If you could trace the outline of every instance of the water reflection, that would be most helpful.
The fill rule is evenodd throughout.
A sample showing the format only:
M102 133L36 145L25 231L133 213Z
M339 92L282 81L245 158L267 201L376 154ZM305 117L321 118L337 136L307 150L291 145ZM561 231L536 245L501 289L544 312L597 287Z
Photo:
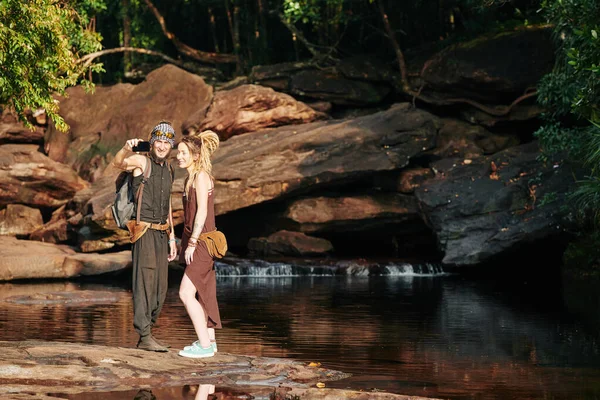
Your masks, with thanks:
M591 399L600 397L600 352L597 332L561 308L556 293L516 292L454 277L392 276L384 277L333 276L304 276L300 277L228 277L218 279L219 300L225 328L218 333L219 351L273 357L284 357L320 362L325 367L354 373L349 380L328 383L328 387L336 387L368 390L376 388L404 394L455 399ZM79 283L0 285L0 340L45 339L133 347L137 339L131 324L131 295L127 285L95 285ZM176 348L181 348L195 339L193 329L177 296L178 277L174 277L163 312L156 327L156 335ZM41 304L7 301L18 297L67 292L88 295L93 292L100 298L116 297L116 301L96 304L91 298L89 302ZM206 392L189 386L185 388L153 388L151 393L159 399L191 399ZM224 398L218 389L207 397ZM138 392L129 394L129 400Z
M219 398L215 395L215 385L209 384L202 384L193 386L187 385L181 388L181 394L179 397L174 393L167 393L172 391L168 391L160 389L156 390L142 389L137 392L133 398L133 400L165 400L175 398L180 399L207 400L211 400ZM116 394L113 393L111 397L112 397ZM171 397L174 395L178 397ZM222 395L221 398L225 398Z

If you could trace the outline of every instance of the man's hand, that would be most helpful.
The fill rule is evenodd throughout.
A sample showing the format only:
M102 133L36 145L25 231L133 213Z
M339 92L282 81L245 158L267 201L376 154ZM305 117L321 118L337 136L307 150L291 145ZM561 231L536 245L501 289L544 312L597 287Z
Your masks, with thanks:
M138 143L143 140L137 138L133 138L135 139L130 139L126 141L124 148L129 151L133 151L133 147L137 146Z
M174 260L177 256L177 246L175 241L171 241L170 244L170 252L168 257L168 261L170 262Z

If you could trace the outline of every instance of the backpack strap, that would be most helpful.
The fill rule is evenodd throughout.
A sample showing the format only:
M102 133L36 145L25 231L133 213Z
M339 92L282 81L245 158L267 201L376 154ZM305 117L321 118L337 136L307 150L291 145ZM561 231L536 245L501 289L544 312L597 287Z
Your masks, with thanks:
M171 175L171 184L173 184L174 180L175 173L174 168L171 163L167 161L167 164L169 168Z
M146 166L144 170L143 177L137 192L136 195L137 200L136 215L136 224L139 224L140 220L140 216L142 203L143 191L144 187L150 176L151 172L151 159L147 156L146 162Z

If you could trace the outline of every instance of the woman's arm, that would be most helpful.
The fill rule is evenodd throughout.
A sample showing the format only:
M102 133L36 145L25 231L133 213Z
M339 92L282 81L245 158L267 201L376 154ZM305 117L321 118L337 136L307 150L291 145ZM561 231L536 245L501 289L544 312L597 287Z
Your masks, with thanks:
M185 253L186 264L190 264L193 260L193 254L203 228L208 212L208 193L211 186L210 177L205 172L201 172L195 177L194 190L196 190L196 196L197 208L192 231Z
M195 184L197 209L192 231L191 238L197 240L202 232L203 227L208 213L208 194L211 183L208 174L202 171L196 177Z

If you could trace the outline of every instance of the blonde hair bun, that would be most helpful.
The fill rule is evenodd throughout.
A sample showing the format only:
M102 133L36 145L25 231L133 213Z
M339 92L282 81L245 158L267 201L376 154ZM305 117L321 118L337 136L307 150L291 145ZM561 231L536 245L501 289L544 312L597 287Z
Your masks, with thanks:
M210 130L206 130L197 135L200 139L203 147L208 153L209 156L216 151L220 144L220 141L218 136L214 131Z

